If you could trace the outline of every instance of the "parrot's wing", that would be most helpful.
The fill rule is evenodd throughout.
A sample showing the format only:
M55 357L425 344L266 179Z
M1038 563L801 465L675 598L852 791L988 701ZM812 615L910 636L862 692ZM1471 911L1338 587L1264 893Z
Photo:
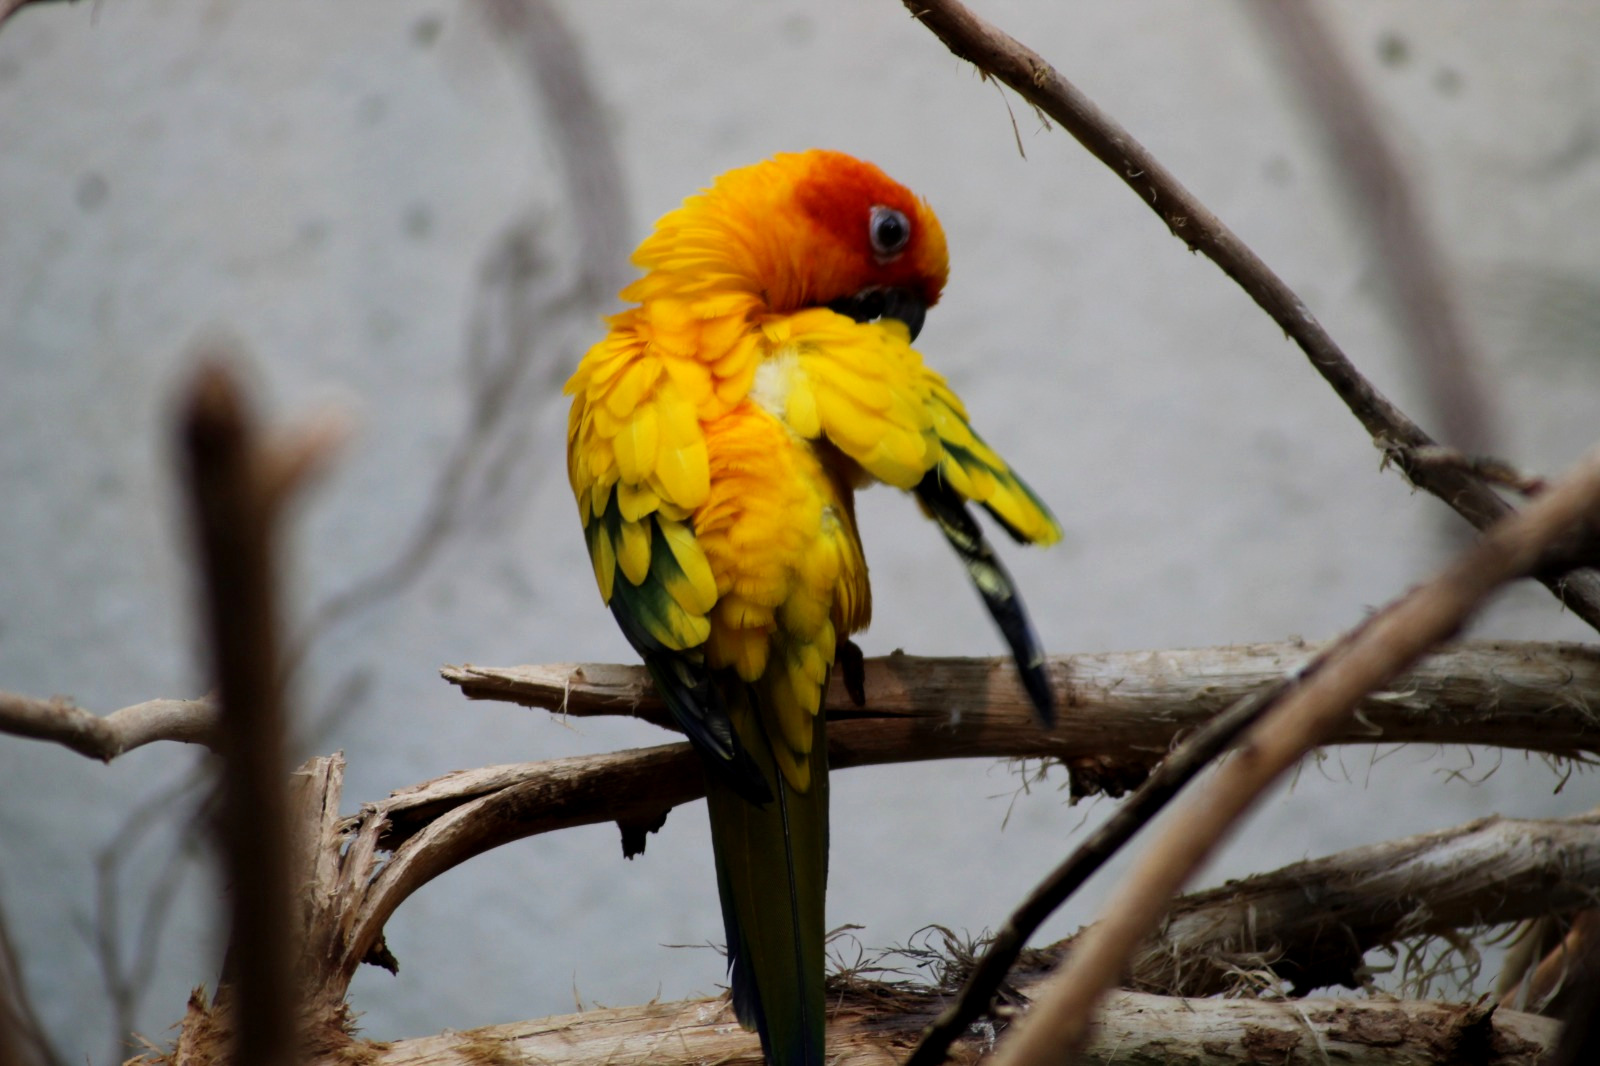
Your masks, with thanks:
M1061 527L1045 505L969 425L963 404L939 374L924 368L922 374L935 431L941 445L941 460L919 483L914 492L965 565L973 583L1010 648L1026 690L1040 720L1047 726L1054 723L1054 702L1042 650L1017 587L963 501L979 502L1016 541L1049 545L1060 539Z
M782 394L787 422L800 435L823 436L875 478L914 492L960 557L985 604L1010 647L1027 690L1042 721L1053 722L1053 702L1041 650L1017 588L966 507L967 500L981 504L1017 541L1047 544L1060 539L1061 528L1046 506L969 425L964 406L941 376L924 366L903 324L891 321L856 323L843 316L819 311L792 316L792 335L774 339L794 353L798 373L788 375Z
M824 437L879 481L912 491L934 467L960 498L983 505L1018 542L1049 544L1061 539L1061 528L1046 506L970 426L965 408L943 377L924 365L903 324L889 319L860 324L824 308L790 316L782 334L770 337L780 366L792 352L797 373L785 373L780 391L785 421L801 437Z
M875 479L905 490L913 489L940 457L940 445L922 383L920 358L910 346L908 333L902 323L887 321L859 323L828 309L816 309L789 316L780 329L768 331L774 354L767 359L773 377L781 376L781 385L766 399L770 405L782 404L782 418L797 435L810 439L823 437Z
M703 431L694 408L661 358L627 333L615 332L589 352L565 390L575 396L568 427L568 469L598 586L628 640L641 655L675 720L711 765L752 802L765 803L772 797L756 766L739 743L700 650L710 632L709 613L719 597L714 575L688 518L709 492L709 463Z
M940 476L962 498L982 505L1017 542L1047 545L1060 540L1062 528L1041 499L970 426L964 406L942 376L924 367L923 381L935 431L941 445Z

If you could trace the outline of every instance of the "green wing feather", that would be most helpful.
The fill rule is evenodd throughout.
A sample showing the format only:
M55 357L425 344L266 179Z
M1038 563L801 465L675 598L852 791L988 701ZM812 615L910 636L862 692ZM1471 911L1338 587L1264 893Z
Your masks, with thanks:
M1017 542L1047 545L1059 541L1063 530L1047 506L969 424L964 406L940 375L924 369L934 430L943 448L938 470L944 482L964 499L982 505Z
M736 734L700 647L710 629L705 616L715 601L714 582L708 599L704 583L694 571L704 564L704 557L683 542L685 526L653 512L632 524L642 531L631 535L636 543L642 538L647 555L645 566L631 565L639 579L633 580L623 562L629 547L620 557L614 545L622 544L628 524L620 513L615 492L602 512L591 515L585 530L595 567L610 567L601 587L610 591L608 604L624 635L641 656L671 714L702 756L711 777L723 777L730 789L749 803L762 804L772 800L771 787Z
M963 405L938 374L924 370L933 427L942 445L940 463L926 474L914 491L926 514L933 518L967 569L972 582L1012 652L1020 676L1039 720L1046 726L1054 724L1054 700L1043 651L1027 613L1020 591L965 505L965 501L979 502L1014 539L1023 543L1050 544L1060 539L1061 528L1049 509L969 425Z

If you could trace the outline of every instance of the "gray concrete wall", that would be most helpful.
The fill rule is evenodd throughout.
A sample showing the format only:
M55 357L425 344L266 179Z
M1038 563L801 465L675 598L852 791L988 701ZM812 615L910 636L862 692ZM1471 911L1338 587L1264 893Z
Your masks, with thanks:
M559 126L532 91L526 63L485 8L428 0L332 4L102 1L27 9L0 30L0 688L71 696L95 710L198 690L182 524L174 505L169 409L196 339L224 332L249 349L257 397L282 418L328 401L354 412L360 432L299 523L293 543L295 625L406 549L466 431L476 380L527 329L532 353L511 413L470 448L455 522L414 581L323 631L297 685L302 751L346 751L349 805L456 768L660 742L641 724L555 721L540 713L462 701L435 677L439 663L629 659L593 589L563 471L561 378L598 333L604 298L535 318L506 294L567 292L605 234L580 227ZM1006 551L1051 651L1154 648L1334 634L1431 571L1451 543L1440 505L1408 492L1294 348L1214 266L1184 250L1124 187L1069 140L979 78L887 0L844 4L560 4L585 58L622 168L618 206L584 183L626 244L713 174L779 150L828 145L871 158L930 199L950 234L953 277L918 346L966 398L975 422L1059 512L1068 538L1052 552ZM1403 156L1481 344L1502 453L1533 470L1557 472L1600 432L1600 83L1597 9L1569 3L1429 5L1391 0L1334 5L1336 34ZM1315 133L1242 7L1145 0L1119 5L988 3L984 11L1043 53L1132 130L1296 288L1363 369L1420 418L1427 406L1381 299L1383 280ZM716 989L723 964L704 944L721 939L703 813L677 810L640 860L624 863L612 828L569 832L505 848L443 878L405 905L387 931L401 975L363 971L352 994L366 1032L384 1038ZM191 986L216 980L215 890L192 818L200 757L174 747L142 750L105 767L38 743L0 739L0 897L38 1007L68 1061L114 1062L105 969L138 991L132 1023L161 1041ZM1003 765L977 761L838 774L829 921L860 924L867 946L902 942L930 921L973 932L992 924L1109 806L1077 809ZM1587 775L1566 784L1540 760L1449 751L1341 751L1307 768L1245 827L1207 876L1214 879L1494 811L1525 816L1585 810L1597 799ZM899 494L877 489L861 501L877 604L866 652L993 654L999 645L955 561ZM1510 591L1474 630L1484 636L1591 639L1537 587ZM1092 916L1104 877L1046 929L1059 936Z

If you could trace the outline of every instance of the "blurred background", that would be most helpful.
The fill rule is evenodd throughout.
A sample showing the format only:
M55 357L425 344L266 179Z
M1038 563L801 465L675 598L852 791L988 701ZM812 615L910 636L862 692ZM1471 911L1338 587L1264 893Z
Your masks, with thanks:
M626 255L657 217L720 172L778 151L828 145L871 159L931 201L951 240L952 280L918 345L967 400L974 422L1058 511L1068 535L1053 551L1005 550L1052 652L1151 649L1335 635L1439 566L1464 527L1433 498L1411 493L1279 329L1074 142L953 57L896 2L645 4L540 0L236 3L96 0L25 7L0 28L0 688L107 711L153 697L199 695L186 532L174 485L172 402L198 343L223 337L246 353L255 399L278 420L333 404L353 416L358 434L298 516L291 552L297 754L347 753L346 808L452 769L659 743L669 737L638 722L568 721L507 705L465 702L436 676L440 664L631 660L594 588L563 470L564 380L629 276ZM1350 68L1432 237L1472 345L1444 380L1467 383L1470 401L1439 400L1396 318L1391 256L1372 235L1390 224L1353 187L1280 34L1251 4L1043 4L991 1L982 12L1040 52L1136 135L1294 287L1366 374L1430 430L1476 404L1464 431L1529 471L1557 473L1600 436L1600 7L1563 3L1433 5L1385 0L1323 4L1327 46ZM130 1030L163 1042L193 985L214 985L219 964L217 886L196 812L206 776L198 749L162 744L101 765L51 745L0 736L0 910L29 995L63 1062L118 1062ZM409 901L387 927L400 975L364 968L351 995L366 1035L387 1038L718 990L724 973L705 815L694 805L675 811L640 859L624 862L614 826L569 831L508 846L450 873ZM871 948L904 943L929 922L975 933L994 924L1112 805L1068 805L1059 773L1025 787L1019 768L986 760L854 770L836 775L829 917ZM1572 814L1596 803L1595 779L1518 755L1440 749L1340 749L1307 766L1247 823L1207 873L1208 882L1478 816ZM880 488L860 501L877 608L866 653L997 654L1001 647L956 560L903 496ZM1540 587L1512 589L1473 628L1479 637L1593 640ZM1090 920L1111 882L1104 874L1044 931L1051 940Z

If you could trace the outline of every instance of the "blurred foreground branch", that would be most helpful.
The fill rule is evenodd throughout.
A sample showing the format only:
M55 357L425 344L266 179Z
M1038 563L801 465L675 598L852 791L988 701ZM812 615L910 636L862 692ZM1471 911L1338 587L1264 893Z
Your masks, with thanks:
M1596 449L1527 509L1504 520L1433 579L1366 620L1324 654L1322 663L1248 732L1235 752L1190 800L1175 810L1118 888L1104 916L1083 938L996 1058L1006 1066L1073 1060L1083 1047L1094 1006L1118 980L1137 944L1152 933L1177 891L1263 791L1309 750L1327 741L1353 717L1364 695L1388 684L1436 643L1451 637L1494 590L1538 565L1542 551L1600 509L1600 449Z
M76 0L0 0L0 26L3 26L5 22L24 7L38 5L46 3L69 3L76 2Z
M217 832L225 883L229 886L230 938L217 1004L229 1013L231 1066L287 1066L299 1060L299 986L293 964L296 928L291 894L299 885L289 867L290 820L285 795L287 728L283 704L277 537L284 508L308 477L327 461L342 431L339 424L327 419L273 441L260 428L231 367L238 355L220 350L204 353L180 404L178 441L190 506L195 554L202 587L207 672L216 682L215 746L222 758Z
M1251 0L1247 7L1268 35L1285 76L1296 85L1325 138L1334 176L1344 184L1372 250L1370 261L1383 280L1375 286L1410 350L1431 407L1432 420L1447 443L1477 456L1493 449L1492 411L1479 377L1481 359L1456 301L1441 252L1430 234L1423 211L1372 104L1313 2L1283 3L1278 0Z

